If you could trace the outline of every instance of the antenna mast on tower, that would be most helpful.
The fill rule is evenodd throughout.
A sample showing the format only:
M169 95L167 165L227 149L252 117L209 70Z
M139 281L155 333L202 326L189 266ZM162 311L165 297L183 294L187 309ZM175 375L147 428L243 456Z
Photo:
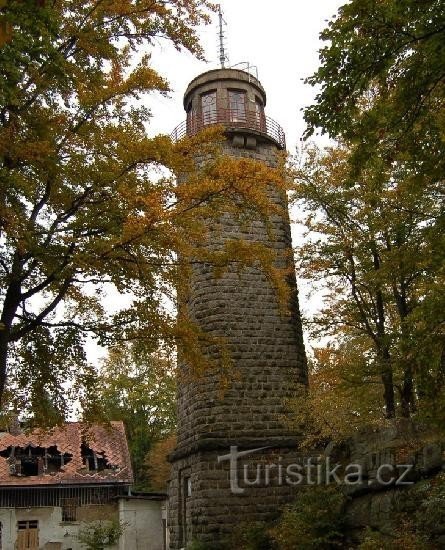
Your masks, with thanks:
M218 36L219 38L219 59L221 66L221 68L225 68L225 64L229 62L228 56L226 50L226 38L224 30L224 25L227 25L226 21L223 19L223 15L221 5L218 6L219 28Z

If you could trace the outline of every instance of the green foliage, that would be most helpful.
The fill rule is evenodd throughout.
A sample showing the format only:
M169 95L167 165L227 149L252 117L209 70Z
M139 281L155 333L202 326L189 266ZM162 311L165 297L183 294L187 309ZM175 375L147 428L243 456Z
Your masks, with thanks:
M320 88L315 104L306 109L307 137L318 128L340 141L339 145L322 154L310 147L305 153L305 163L298 179L297 196L303 199L307 210L306 223L312 238L303 251L302 267L309 279L323 281L328 297L326 311L316 320L319 335L335 335L328 351L346 355L357 341L361 347L367 338L369 352L364 354L365 364L356 369L356 379L362 377L362 394L374 386L379 375L383 386L386 417L415 414L440 422L444 409L443 381L445 370L444 307L445 219L443 174L445 170L445 4L443 0L382 0L352 0L341 7L321 36L328 43L321 51L321 67L307 82ZM345 381L352 380L355 359L351 353L336 376ZM352 409L365 420L370 415L361 413L352 402Z
M391 536L383 534L378 531L367 528L364 534L363 540L358 547L359 550L398 550L402 548L406 550L435 550L437 547L428 543L428 541L422 536L417 534L412 528L411 524L406 523L401 526L399 531L395 533Z
M275 547L270 531L270 525L258 522L253 523L242 523L235 532L233 546L235 546L241 550L273 550Z
M334 137L340 137L357 145L355 161L358 167L377 154L383 155L385 161L390 162L402 154L409 154L422 161L418 166L422 171L427 170L435 179L444 173L445 145L444 127L445 39L445 4L443 0L353 0L341 7L337 15L320 35L328 44L321 51L321 65L317 72L307 80L312 86L322 86L314 105L306 109L305 116L309 126L309 134L319 127Z
M162 291L153 284L156 277L164 280L176 237L166 238L165 230L171 223L165 215L172 199L173 177L160 179L152 174L161 165L172 170L183 164L167 136L148 138L145 127L151 117L146 105L150 93L167 93L168 82L151 67L149 53L155 36L169 40L178 48L202 56L195 28L208 19L209 4L205 0L153 2L149 0L35 2L31 0L7 0L1 11L1 26L11 29L0 51L0 237L0 401L23 413L23 402L42 425L64 420L70 396L63 392L69 385L77 401L92 400L90 383L94 377L81 349L88 335L104 342L124 337L125 329L138 327L155 339L160 335L156 329ZM107 291L132 295L118 314L106 312ZM37 401L42 394L53 404L51 419ZM3 394L8 381L9 393Z
M384 535L378 531L366 527L363 537L363 541L359 544L358 549L361 550L374 550L378 549L385 550L389 550L393 547L391 538L386 535Z
M435 402L438 409L443 396L441 392L445 353L443 299L445 240L439 229L442 212L443 181L433 181L421 174L409 163L401 162L387 167L378 157L362 168L362 178L351 179L351 148L345 145L322 151L312 147L307 148L301 164L296 170L296 197L301 203L301 219L308 229L308 239L298 252L300 273L325 292L324 309L311 322L314 337L332 337L325 355L331 354L331 361L338 355L336 375L351 386L355 384L371 391L380 378L383 387L385 411L388 418L398 414L409 416L416 408L416 395L424 401ZM330 364L319 360L316 370Z
M148 490L152 487L145 462L147 453L155 442L163 439L174 431L176 424L176 384L174 367L170 358L160 353L152 353L138 343L124 344L111 349L101 368L97 386L97 399L100 403L107 420L122 420L125 424L130 453L132 460L136 490Z
M212 545L207 543L202 542L195 540L194 540L188 545L187 546L187 550L212 550Z
M114 546L119 540L123 533L125 528L125 524L116 520L108 520L106 521L97 521L86 524L79 531L77 537L80 543L84 545L87 550L102 550Z
M373 550L378 547L384 550L397 550L402 547L411 550L435 550L441 546L437 539L445 534L445 474L439 474L433 478L421 481L399 495L398 505L393 512L393 523L394 527L391 533L382 533L377 530L367 529L363 534L363 539L359 550Z
M328 486L302 488L294 504L285 509L276 526L271 530L272 538L276 543L279 550L324 550L342 547L343 535L345 498L338 487Z
M223 137L220 128L212 128L174 144L168 136L148 137L150 94L167 94L168 82L152 67L150 54L160 36L170 41L178 49L203 57L196 31L215 7L206 0L107 0L44 2L9 0L0 12L0 69L0 311L0 401L3 408L26 413L42 426L62 421L79 406L87 420L98 418L100 405L95 398L96 368L87 362L82 348L89 338L106 347L125 341L139 341L152 352L166 343L182 346L184 359L192 368L208 366L201 353L203 336L183 311L178 319L171 304L176 303L176 291L185 294L192 260L214 264L222 271L235 257L238 263L259 261L277 279L272 249L233 240L216 253L200 245L207 235L202 220L217 216L221 209L246 217L248 212L266 213L273 207L267 195L268 184L286 185L281 171L251 159L225 158L219 151ZM206 166L196 167L195 157L212 158ZM187 174L187 181L176 186L176 174Z
M422 535L427 537L432 540L441 535L445 535L445 475L441 474L428 483L428 489L415 514L415 524L417 529Z

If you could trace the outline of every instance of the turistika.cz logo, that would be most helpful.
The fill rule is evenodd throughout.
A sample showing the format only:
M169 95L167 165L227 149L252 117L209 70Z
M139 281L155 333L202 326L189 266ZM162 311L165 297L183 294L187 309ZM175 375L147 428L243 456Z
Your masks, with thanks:
M391 464L380 464L372 478L368 479L362 465L357 463L341 464L337 463L331 464L330 457L312 456L305 456L301 463L289 463L285 465L281 456L273 456L264 461L252 461L252 455L272 448L268 446L246 450L238 450L238 446L231 446L228 454L217 456L218 463L229 461L230 477L230 489L233 494L242 494L250 487L317 485L353 485L376 484L384 486L391 485L401 486L413 484L408 475L414 466L410 464L395 465Z

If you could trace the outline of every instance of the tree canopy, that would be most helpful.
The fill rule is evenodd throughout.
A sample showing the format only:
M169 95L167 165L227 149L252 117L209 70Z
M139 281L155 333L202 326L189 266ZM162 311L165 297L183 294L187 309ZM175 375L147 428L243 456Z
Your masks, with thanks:
M160 352L150 353L145 346L136 342L131 344L125 343L111 348L99 371L96 387L99 402L107 420L122 420L125 424L130 453L132 458L135 490L147 490L155 484L152 473L147 471L146 456L153 446L175 432L176 424L176 376L173 353Z
M428 194L422 186L417 186L418 175L400 168L397 172L386 173L380 161L362 172L363 179L351 186L350 173L351 151L345 147L335 147L323 152L315 148L308 149L305 163L296 173L296 196L302 204L301 218L308 231L308 240L298 251L300 274L324 290L326 297L323 310L313 319L312 334L315 338L329 336L332 344L318 358L318 367L340 378L345 377L358 392L359 401L366 402L363 396L380 379L383 386L384 400L373 404L373 416L380 408L389 417L395 416L397 407L404 417L416 411L419 400L441 396L445 351L443 330L444 316L440 311L443 293L443 245L437 240L436 221L442 209L437 197L441 185L428 186ZM330 396L335 403L335 391ZM330 360L337 368L329 367ZM318 373L321 381L325 375Z
M324 311L314 321L317 335L330 336L330 345L319 350L315 360L314 381L321 382L314 395L320 411L331 397L330 409L349 400L348 413L367 420L374 419L379 408L388 416L418 414L443 417L443 374L445 366L443 299L445 256L444 225L445 92L445 3L437 0L353 0L342 6L320 36L327 43L320 51L320 68L306 82L319 88L314 104L305 109L308 138L318 130L329 135L337 143L323 152L310 145L306 147L296 173L297 197L303 201L303 219L311 238L300 253L302 273L321 282L327 298ZM385 399L379 400L374 390L379 377Z
M215 262L221 267L242 246L244 261L262 254L241 243L232 244L215 259L199 251L196 243L206 235L200 219L216 214L219 208L265 212L269 207L265 192L267 183L283 185L280 173L248 159L223 159L216 151L222 138L218 128L174 144L167 136L148 137L149 93L168 93L168 82L150 66L150 53L158 36L169 40L178 48L202 56L196 32L197 25L207 21L210 5L206 0L137 0L106 0L42 2L10 0L3 7L1 16L8 31L0 52L0 161L0 397L4 406L30 410L43 422L53 422L67 414L74 400L82 405L91 398L96 372L85 360L84 342L91 337L104 344L141 339L154 350L162 339L182 339L196 346L198 339L185 318L177 321L170 305L175 299L173 288L185 285L189 260ZM193 158L213 151L212 162L198 171ZM188 174L187 182L177 187L174 174Z
M305 109L305 117L308 124L308 136L317 128L334 136L362 144L364 152L371 153L374 146L384 146L388 155L414 146L418 157L423 152L427 158L439 162L436 174L443 173L444 90L445 74L444 44L445 40L445 3L441 0L353 0L341 7L338 14L321 34L321 38L328 43L320 52L320 69L306 80L309 84L320 87L315 104Z

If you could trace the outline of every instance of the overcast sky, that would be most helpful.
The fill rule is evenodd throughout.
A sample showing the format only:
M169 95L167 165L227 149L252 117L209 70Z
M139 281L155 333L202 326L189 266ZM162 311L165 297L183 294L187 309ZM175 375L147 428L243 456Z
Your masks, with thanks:
M277 0L267 3L260 0L223 0L221 4L227 24L225 28L230 65L247 61L258 68L258 76L267 93L266 114L281 124L286 132L288 148L292 153L304 129L301 108L311 103L314 93L311 87L303 83L302 79L314 72L318 68L319 33L346 0L315 0L304 2L296 0ZM167 77L173 90L170 98L152 98L150 104L153 114L150 133L168 133L185 118L182 103L182 96L189 82L200 73L220 67L217 58L217 15L212 24L203 28L200 33L208 63L196 61L191 54L177 52L166 41L158 41L153 52L153 63L160 73Z

